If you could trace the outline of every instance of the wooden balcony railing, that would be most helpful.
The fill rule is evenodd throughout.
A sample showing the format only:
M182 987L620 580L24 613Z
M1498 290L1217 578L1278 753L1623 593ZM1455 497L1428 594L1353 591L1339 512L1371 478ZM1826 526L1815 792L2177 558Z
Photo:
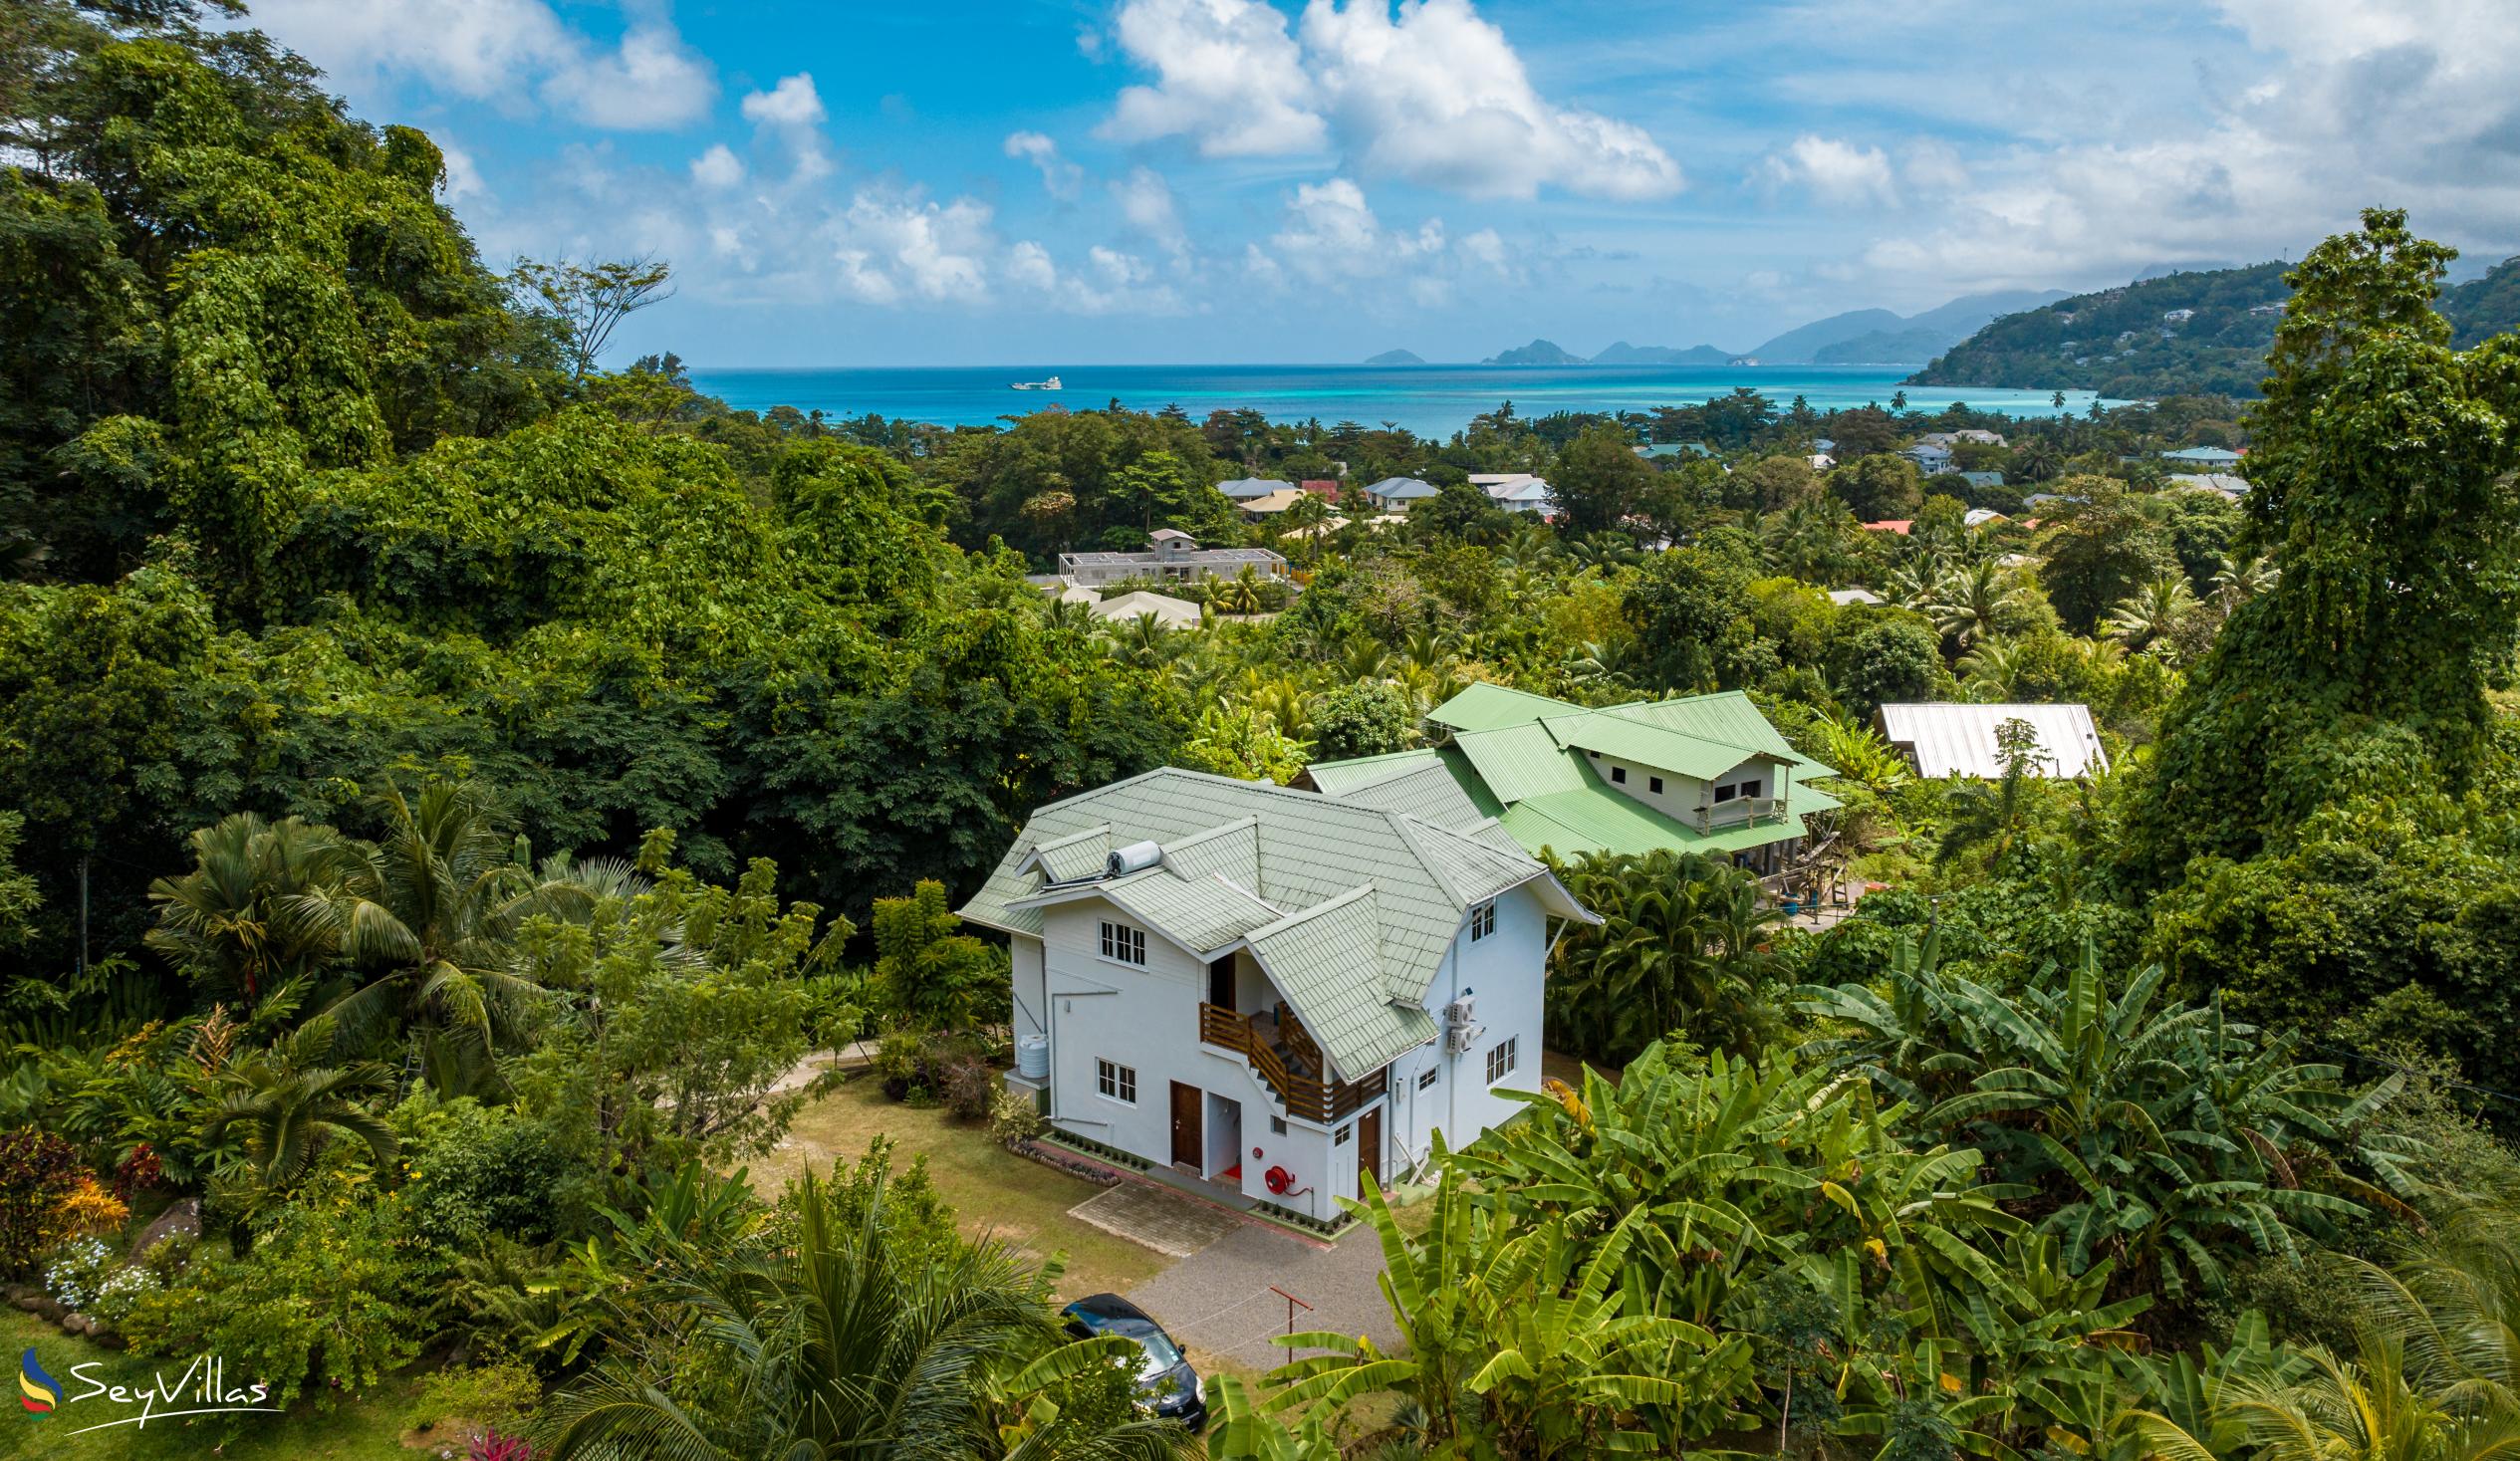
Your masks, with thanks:
M1718 828L1778 824L1787 821L1785 800L1780 798L1738 798L1719 805L1697 807L1695 817L1698 832L1705 833Z
M1365 1103L1384 1095L1387 1088L1387 1067L1358 1082L1328 1081L1290 1069L1267 1038L1245 1016L1203 1001L1199 1007L1199 1038L1204 1045L1241 1053L1261 1080L1291 1115L1325 1123L1349 1115ZM1291 1053L1323 1070L1318 1049L1283 1005L1276 1032Z

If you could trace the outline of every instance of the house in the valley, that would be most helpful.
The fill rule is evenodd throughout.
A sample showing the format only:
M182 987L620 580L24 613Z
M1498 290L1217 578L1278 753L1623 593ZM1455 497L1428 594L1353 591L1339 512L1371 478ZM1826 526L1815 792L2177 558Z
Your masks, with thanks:
M1372 797L1379 788L1448 777L1525 850L1568 856L1589 852L1639 853L1665 848L1723 857L1763 873L1787 870L1807 846L1809 815L1838 809L1837 799L1804 783L1834 772L1793 750L1746 696L1737 691L1594 709L1483 682L1469 687L1429 713L1428 725L1444 742L1436 747L1311 766L1308 782L1334 797Z
M1551 510L1553 496L1548 483L1534 473L1473 473L1468 475L1468 484L1481 490L1498 507L1506 511L1545 514Z
M2019 721L2030 727L2034 740L2027 769L2029 774L2049 778L2073 778L2108 769L2108 759L2089 707L2080 703L2048 704L1895 703L1881 705L1878 718L1884 737L1908 757L1921 777L1932 780L1965 777L1998 780L2006 773L1999 733L2008 722Z
M1384 513L1405 514L1412 504L1438 495L1438 488L1419 479L1403 477L1389 477L1378 481L1363 489L1370 503Z
M1167 527L1149 535L1148 550L1141 553L1110 552L1063 553L1059 557L1059 577L1069 584L1091 588L1141 578L1183 581L1234 578L1247 566L1266 578L1285 578L1288 574L1287 560L1273 550L1256 548L1202 549L1189 534Z
M2161 452L2159 456L2161 461L2169 466L2213 472L2225 471L2239 465L2244 459L2244 453L2223 448L2201 446Z
M1220 482L1217 490L1226 497L1239 503L1266 497L1279 492L1296 490L1295 484L1282 480L1247 477Z
M1556 924L1599 921L1444 772L1387 780L1350 795L1325 795L1166 767L1039 808L961 916L1010 937L1018 1060L1007 1087L1036 1096L1053 1127L1069 1139L1158 1167L1240 1203L1265 1203L1312 1220L1333 1220L1368 1172L1386 1185L1425 1161L1436 1132L1458 1147L1521 1108L1501 1092L1539 1088L1544 963Z

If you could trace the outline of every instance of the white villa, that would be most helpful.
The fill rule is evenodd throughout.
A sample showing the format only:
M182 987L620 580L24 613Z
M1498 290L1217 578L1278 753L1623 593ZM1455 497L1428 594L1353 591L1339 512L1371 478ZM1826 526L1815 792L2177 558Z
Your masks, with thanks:
M1436 1131L1458 1147L1521 1108L1498 1090L1536 1090L1540 1081L1543 977L1553 920L1598 921L1440 767L1335 797L1166 767L1040 808L961 917L1010 936L1019 1060L1008 1089L1035 1094L1054 1128L1239 1197L1317 1220L1333 1220L1368 1172L1386 1185L1426 1160Z

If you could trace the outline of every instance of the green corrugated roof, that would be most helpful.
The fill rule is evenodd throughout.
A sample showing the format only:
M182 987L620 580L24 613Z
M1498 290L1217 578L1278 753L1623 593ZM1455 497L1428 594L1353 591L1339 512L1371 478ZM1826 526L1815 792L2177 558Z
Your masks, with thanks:
M1829 775L1827 768L1794 750L1744 691L1728 691L1660 701L1638 702L1606 709L1603 713L1653 724L1672 731L1773 754L1800 767L1816 769Z
M1441 753L1433 749L1417 749L1375 756L1312 764L1305 771L1324 795L1344 796L1360 788L1376 784L1440 759Z
M1462 833L1412 819L1408 823L1420 851L1464 905L1484 901L1533 878L1532 859L1519 846L1508 851Z
M1728 829L1707 835L1605 786L1578 792L1560 793L1519 803L1501 818L1502 826L1535 854L1544 847L1563 856L1592 852L1640 854L1662 848L1699 852L1728 852L1802 837L1806 830L1799 815L1781 823Z
M1771 755L1732 744L1712 741L1608 713L1552 718L1543 724L1564 745L1702 780L1710 780L1755 756Z
M1437 1035L1436 1025L1418 1002L1394 1003L1383 985L1380 940L1382 925L1374 886L1363 885L1252 932L1248 946L1298 1013L1300 1019L1339 1076L1356 1080Z
M1498 802L1508 805L1532 796L1577 789L1584 785L1583 774L1556 738L1539 721L1489 730L1459 733L1454 742Z
M1492 683L1480 682L1471 684L1428 714L1428 719L1457 732L1487 730L1531 722L1550 715L1583 711L1583 707Z

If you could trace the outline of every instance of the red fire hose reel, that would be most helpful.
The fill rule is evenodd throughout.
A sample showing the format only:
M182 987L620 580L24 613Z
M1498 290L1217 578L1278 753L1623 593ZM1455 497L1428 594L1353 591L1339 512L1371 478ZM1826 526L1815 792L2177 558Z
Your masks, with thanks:
M1277 1195L1285 1195L1295 1184L1295 1175L1283 1166L1271 1166L1264 1175L1264 1181L1270 1191Z

